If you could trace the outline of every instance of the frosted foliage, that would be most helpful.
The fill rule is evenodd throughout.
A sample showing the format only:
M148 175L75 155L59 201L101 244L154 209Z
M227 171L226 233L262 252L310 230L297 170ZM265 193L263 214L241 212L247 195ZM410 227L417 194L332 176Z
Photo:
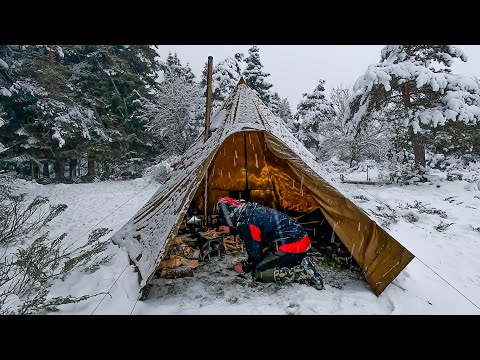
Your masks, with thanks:
M465 62L468 60L466 55L460 48L450 45L386 45L381 52L381 62L398 63L408 61L420 63L424 66L430 66L431 62L434 61L442 65L450 67L456 57Z
M28 134L25 129L26 128L22 127L18 129L15 132L15 134L22 136L28 136Z
M441 71L424 66L427 62L423 59L417 60L413 55L409 58L400 45L389 45L382 50L383 63L369 66L367 70L356 82L354 86L354 94L350 101L352 112L347 112L345 120L349 120L352 125L356 125L368 112L370 103L375 101L374 96L378 95L374 89L380 89L387 93L386 97L391 92L400 93L400 87L407 82L410 88L411 106L404 120L404 125L411 125L416 133L420 130L420 124L436 127L450 121L460 121L466 124L476 124L480 116L480 88L476 81L470 77L452 74L448 71ZM445 52L426 54L433 59L440 59L449 65L454 57L466 58L462 51L452 46L445 46ZM420 94L430 94L430 103L426 103ZM397 96L400 101L403 97Z
M299 126L297 134L298 138L310 149L317 151L321 142L323 137L330 132L330 124L335 115L335 110L332 103L326 99L324 94L325 88L324 89L325 80L319 80L319 83L312 94L304 93L303 98L297 107L298 111L295 115L295 118Z
M9 90L3 87L1 88L0 89L0 96L10 97L12 94Z
M279 108L281 100L278 93L276 92L271 96L270 100L269 107L273 113L277 116L279 116Z
M93 131L93 137L103 140L110 141L110 137L106 135L102 125L98 122L92 110L78 105L68 106L64 103L50 98L40 98L35 104L38 111L48 118L52 119L47 125L52 129L53 133L52 138L58 141L58 146L61 148L71 138L80 137L91 140Z
M9 66L8 65L4 60L0 58L0 68L7 69L8 69Z
M243 73L244 78L248 86L259 95L262 100L268 104L272 95L269 89L274 85L267 83L266 79L270 74L262 71L263 66L260 60L259 48L256 46L252 46L249 50L249 56L245 59L246 67Z
M32 81L30 80L19 80L14 83L9 89L11 93L22 93L29 94L36 97L37 96L47 96L48 94L44 88L37 85Z
M66 109L65 113L54 118L54 128L55 133L52 137L59 141L59 147L62 147L65 142L61 136L62 128L68 127L68 132L80 133L83 138L91 140L91 135L89 129L94 131L96 135L100 137L103 140L109 141L110 139L98 125L93 111L89 109L79 106L76 106Z
M58 141L58 145L60 149L61 148L64 146L65 142L61 135L61 129L57 127L53 127L54 135L53 133L52 138Z
M199 86L184 79L175 77L170 77L160 84L157 98L155 102L150 101L146 98L142 98L142 107L139 111L139 116L147 122L146 129L153 134L159 140L165 142L166 151L170 155L183 153L191 142L192 135L195 134L194 121L197 117L198 113L203 111L203 102Z
M288 123L293 117L291 109L289 102L287 98L282 98L279 103L277 109L277 113L276 115L278 116Z
M59 46L57 46L56 49L56 51L59 57L63 59L64 58L64 54L63 49Z
M314 157L289 131L282 120L274 115L251 89L241 83L224 104L224 111L219 111L212 120L213 124L222 120L223 125L218 127L204 144L202 136L186 151L172 167L172 171L167 174L163 184L150 200L142 208L138 213L113 236L114 241L126 249L131 259L137 259L136 264L142 276L142 286L146 284L148 279L154 272L162 258L167 241L175 235L173 229L179 222L186 212L197 188L203 179L206 171L216 152L227 137L246 128L250 129L265 130L295 151L306 164L312 168L316 167Z
M233 58L229 57L224 60L218 63L218 65L214 67L212 74L212 92L217 92L220 100L225 100L235 87L239 80L241 75L240 72L240 68L237 60Z
M182 65L181 62L176 53L173 54L169 53L165 62L161 62L159 67L163 72L165 78L171 77L180 78L189 82L192 82L195 76L192 72L188 64L185 66Z

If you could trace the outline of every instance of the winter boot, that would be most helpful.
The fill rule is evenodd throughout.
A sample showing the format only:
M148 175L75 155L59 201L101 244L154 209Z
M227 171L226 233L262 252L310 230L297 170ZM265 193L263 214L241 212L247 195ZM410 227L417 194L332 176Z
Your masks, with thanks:
M313 285L314 283L313 277L307 272L302 265L299 265L289 268L284 267L280 268L274 268L274 279L276 283L292 283L296 282L302 284L309 285Z
M252 273L252 279L255 281L267 283L275 282L275 269L271 268L270 268L263 271L254 270Z
M305 271L307 273L311 276L310 283L311 281L310 285L314 287L318 290L323 290L324 288L324 284L323 279L310 257L306 256L304 256L306 257L302 260L301 265Z

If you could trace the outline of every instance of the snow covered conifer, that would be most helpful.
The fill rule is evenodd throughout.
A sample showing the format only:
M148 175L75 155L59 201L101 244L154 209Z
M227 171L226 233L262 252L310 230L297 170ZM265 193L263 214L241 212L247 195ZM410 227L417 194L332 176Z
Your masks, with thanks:
M169 53L165 62L161 62L160 66L160 70L164 72L165 77L173 76L184 79L189 82L193 82L195 76L192 71L188 64L184 66L182 65L180 60L176 52L174 53Z
M237 84L241 76L241 71L238 58L236 57L228 57L221 61L213 68L212 79L212 100L213 102L212 107L213 111L220 107Z
M276 92L274 92L271 97L269 107L272 112L276 115L278 116L278 108L281 100L279 94Z
M461 49L450 45L388 45L381 50L381 62L369 66L367 70L356 82L354 86L354 94L349 101L349 109L344 120L354 126L360 122L373 111L393 105L402 111L401 117L394 120L409 128L410 135L416 164L425 165L425 150L422 135L424 128L442 126L450 122L462 122L466 124L476 124L480 116L480 87L472 78L451 73L450 67L456 57L467 62L467 58Z
M270 74L262 71L263 65L261 64L260 57L259 48L254 45L249 49L249 56L245 59L246 67L243 73L247 85L257 93L261 99L266 105L270 104L271 97L271 93L269 90L273 85L266 82L266 79Z
M272 97L272 102L270 108L274 114L282 119L285 123L288 128L295 134L298 130L298 123L294 120L290 105L288 98L281 98L276 91Z
M297 136L305 145L308 148L316 152L319 148L321 142L321 138L325 135L326 127L335 115L335 110L332 103L326 98L324 93L325 89L324 85L325 81L321 78L313 93L310 94L306 93L303 94L303 98L297 106L297 112L295 115L295 120L299 125L299 129Z
M277 108L277 116L278 116L284 120L288 125L289 121L293 118L293 115L291 109L290 104L287 97L283 98L281 98Z

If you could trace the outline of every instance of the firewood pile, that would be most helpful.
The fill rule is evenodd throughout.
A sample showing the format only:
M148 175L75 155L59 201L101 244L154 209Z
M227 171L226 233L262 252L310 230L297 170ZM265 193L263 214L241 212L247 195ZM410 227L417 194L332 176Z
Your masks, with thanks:
M238 235L236 236L226 236L223 241L226 252L227 250L242 251L244 250L244 246L243 242L239 239Z
M183 277L193 277L193 268L198 267L198 260L201 250L192 248L185 244L180 236L177 236L168 243L168 250L159 265L157 271L157 275L161 278L170 278L168 279Z
M221 233L218 233L215 229L211 229L202 233L202 236L210 238L215 238L221 236Z

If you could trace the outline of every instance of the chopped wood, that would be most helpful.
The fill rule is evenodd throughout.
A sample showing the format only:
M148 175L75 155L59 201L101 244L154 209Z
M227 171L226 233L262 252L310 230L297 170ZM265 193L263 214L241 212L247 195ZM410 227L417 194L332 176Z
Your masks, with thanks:
M209 230L208 230L202 233L204 237L217 237L221 236L221 233L218 233L215 229L211 229Z

